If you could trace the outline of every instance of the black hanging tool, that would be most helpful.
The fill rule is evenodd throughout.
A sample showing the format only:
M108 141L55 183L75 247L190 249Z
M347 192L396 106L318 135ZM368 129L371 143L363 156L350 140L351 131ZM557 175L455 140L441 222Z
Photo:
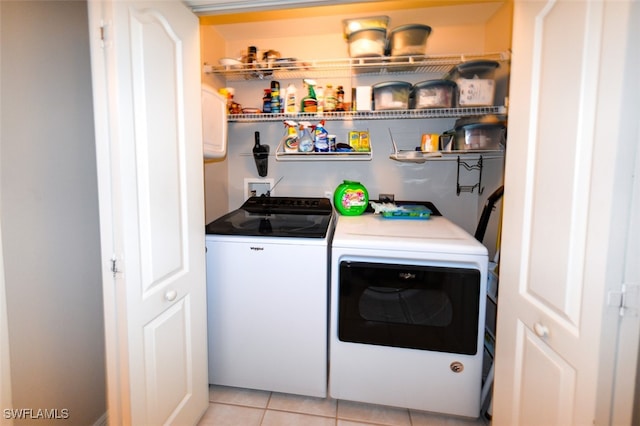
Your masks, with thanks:
M260 135L257 130L255 133L255 144L253 148L253 154L259 176L263 177L267 176L268 168L269 145L260 145Z
M502 197L504 193L504 186L500 186L489 196L486 202L482 212L481 217L477 226L474 237L481 242L483 241L488 224L490 216L493 210L495 205Z

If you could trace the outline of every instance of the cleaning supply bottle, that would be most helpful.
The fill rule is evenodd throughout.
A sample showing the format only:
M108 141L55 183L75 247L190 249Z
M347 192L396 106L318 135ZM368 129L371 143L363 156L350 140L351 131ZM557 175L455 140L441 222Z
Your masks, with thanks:
M271 113L271 101L272 103L271 89L264 89L263 102L263 107L262 112L265 113Z
M360 182L345 180L336 189L334 193L334 206L339 213L346 216L353 216L360 215L365 212L369 202L369 197L367 189Z
M285 135L283 138L282 145L285 152L297 152L299 149L299 143L300 141L297 129L297 123L293 121L288 120L284 122L286 130L285 131Z
M318 86L315 90L316 94L317 106L317 112L319 113L323 113L324 111L324 102L325 104L324 95L324 90L322 86Z
M219 93L226 97L226 105L227 111L228 113L232 113L233 109L234 99L234 88L228 87L223 88L219 89Z
M324 127L325 121L323 120L317 124L314 130L314 134L315 152L329 152L329 148L328 133Z
M343 86L338 86L336 94L336 111L345 111L344 96L344 91Z
M332 84L327 84L324 95L324 111L331 112L335 111L336 109L337 100L333 88Z
M298 148L300 152L314 152L314 141L309 131L310 123L304 123L300 123L300 132L301 134L299 144L299 148Z
M271 113L278 113L282 112L281 108L280 85L278 81L271 81L270 85L271 97Z
M285 102L285 113L298 113L297 96L297 90L295 84L290 83L286 89Z
M303 97L301 103L301 112L317 112L317 99L315 91L316 81L309 79L303 79L304 83L307 87L308 92L307 96Z

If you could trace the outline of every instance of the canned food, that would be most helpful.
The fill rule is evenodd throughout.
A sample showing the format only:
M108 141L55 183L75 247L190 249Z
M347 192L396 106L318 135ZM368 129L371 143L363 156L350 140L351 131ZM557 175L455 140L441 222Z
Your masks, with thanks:
M439 149L439 144L440 134L423 134L421 142L421 152L437 152Z
M329 134L327 137L328 144L329 148L329 151L332 152L336 151L336 135Z

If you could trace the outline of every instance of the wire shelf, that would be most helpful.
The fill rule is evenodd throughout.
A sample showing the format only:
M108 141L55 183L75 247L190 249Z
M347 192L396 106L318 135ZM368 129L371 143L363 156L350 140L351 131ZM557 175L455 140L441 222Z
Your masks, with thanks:
M506 108L503 106L481 106L477 107L451 108L416 109L406 110L362 111L329 112L319 113L281 113L273 114L269 113L265 114L228 114L228 122L244 123L247 122L269 122L289 120L300 121L316 121L314 120L337 121L375 120L398 119L422 119L445 118L456 118L494 114L501 115L506 114Z
M279 60L269 64L262 62L250 65L246 64L227 66L217 66L205 65L204 73L224 76L227 81L316 78L341 77L346 77L365 74L378 75L402 73L446 73L454 66L466 61L478 59L489 59L499 61L508 61L508 53L502 52L500 53L448 55L376 57L310 60Z

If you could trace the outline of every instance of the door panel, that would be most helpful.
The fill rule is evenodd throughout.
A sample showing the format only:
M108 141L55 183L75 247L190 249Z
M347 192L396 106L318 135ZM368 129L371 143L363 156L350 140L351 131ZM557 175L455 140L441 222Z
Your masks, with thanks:
M145 363L146 367L145 378L147 398L147 416L150 424L163 424L167 422L171 423L194 392L193 383L190 378L193 373L193 363L188 355L192 344L191 337L188 333L190 310L190 300L185 298L172 306L144 327L145 349Z
M617 131L615 115L620 113L626 95L619 81L637 76L622 60L611 61L632 41L627 1L516 0L514 7L513 53L510 81L509 140L506 156L503 232L501 255L494 398L494 423L500 425L530 425L606 424L613 397L606 390L615 371L615 344L606 344L617 335L619 322L612 320L606 292L621 285L615 278L622 272L624 262L619 250L624 244L624 222L612 220L620 214L612 206L627 198L633 160L617 154L626 144L626 139ZM625 104L638 108L636 99Z
M185 152L180 148L184 143L184 125L181 121L178 105L183 105L180 82L184 74L183 65L174 59L183 56L180 40L168 23L156 10L148 9L139 11L134 9L131 14L132 78L141 84L134 85L133 102L135 118L135 131L138 203L142 264L142 283L145 292L164 284L176 274L183 272L187 236L183 219L188 208L184 195L185 179Z
M204 248L204 202L198 19L179 1L139 2L133 1L97 1L89 3L91 35L102 35L91 40L98 162L101 233L105 262L115 261L116 272L105 271L103 282L107 344L107 367L109 422L114 425L170 424L195 424L208 405L206 330L206 294Z
M524 229L530 240L525 266L527 271L527 293L541 302L541 306L552 311L570 328L578 325L581 294L581 269L571 267L582 263L586 228L585 221L589 200L585 193L593 147L591 143L595 109L593 101L596 85L591 74L581 69L597 69L600 58L597 54L599 43L590 39L590 33L597 33L602 11L586 2L558 2L544 8L538 12L532 36L535 42L533 54L539 61L532 70L531 128L527 142L530 149L527 167L530 171L525 188L529 209L524 212L529 220ZM566 286L557 286L558 279L566 280ZM563 93L562 99L558 99L558 93ZM556 36L564 33L562 39ZM588 15L586 8L592 9Z
M513 420L514 424L528 424L532 426L547 425L571 425L571 419L567 417L567 411L562 407L572 407L573 403L575 380L575 370L542 340L528 329L523 323L518 323L517 344L521 349L518 361L518 369L522 371L521 383L516 389L522 393L513 398L521 403L520 408L513 413L518 415ZM552 382L546 381L550 377L558 378Z

